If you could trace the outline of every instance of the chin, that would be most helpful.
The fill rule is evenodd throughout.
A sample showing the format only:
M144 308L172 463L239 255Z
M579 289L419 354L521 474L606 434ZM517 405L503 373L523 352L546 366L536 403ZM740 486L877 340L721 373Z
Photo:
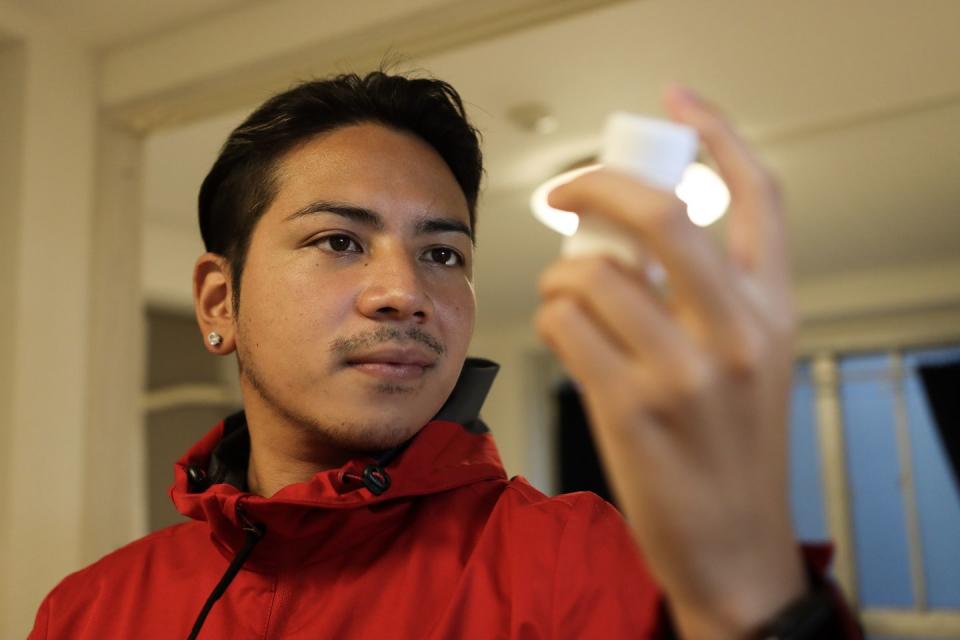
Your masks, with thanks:
M356 453L363 453L388 449L401 445L419 432L424 424L408 425L397 425L395 421L389 422L383 422L377 420L365 422L357 421L342 422L335 426L316 424L310 425L314 430L332 445L344 451Z
M338 384L331 384L326 380L321 388L300 388L282 395L265 383L253 367L244 367L241 372L249 386L250 397L257 399L268 407L268 411L290 425L297 425L323 444L348 453L362 453L393 448L412 438L439 410L449 393L440 398L436 382L420 380L414 383L398 380L366 377L360 380L348 379Z

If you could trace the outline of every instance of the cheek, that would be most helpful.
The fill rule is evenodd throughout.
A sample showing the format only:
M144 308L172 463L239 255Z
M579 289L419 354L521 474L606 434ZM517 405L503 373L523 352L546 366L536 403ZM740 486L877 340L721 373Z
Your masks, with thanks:
M325 346L351 312L355 291L349 278L339 277L318 278L315 270L310 263L298 264L257 265L248 282L245 275L241 296L241 318L254 335L247 335L248 342L252 336L256 343L269 343L283 352L284 358L300 356L316 358L315 344L320 342Z
M308 269L301 272L293 272L283 281L278 283L276 292L285 299L277 304L283 306L290 317L290 322L297 325L306 334L304 338L313 342L319 340L327 343L342 330L353 312L356 287L349 277L326 277L318 278L317 274Z
M445 299L449 301L443 306L440 319L448 339L450 349L465 352L472 336L474 324L476 303L472 286L465 286L461 285L453 290L447 291Z

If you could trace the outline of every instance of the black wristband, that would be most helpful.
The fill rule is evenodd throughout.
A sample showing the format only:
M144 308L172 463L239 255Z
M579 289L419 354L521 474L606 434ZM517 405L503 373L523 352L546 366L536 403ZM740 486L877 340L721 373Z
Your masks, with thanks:
M834 596L826 585L818 584L809 592L787 605L774 619L757 630L752 636L757 640L840 640L845 638L842 619L838 611Z

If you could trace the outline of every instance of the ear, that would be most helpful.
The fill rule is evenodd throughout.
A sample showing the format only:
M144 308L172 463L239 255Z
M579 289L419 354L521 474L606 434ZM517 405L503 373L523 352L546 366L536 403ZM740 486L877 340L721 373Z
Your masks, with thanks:
M235 339L236 327L233 306L233 292L229 264L224 256L207 252L198 259L194 269L193 289L196 318L203 337L204 346L211 354L224 355L234 352L236 345ZM222 336L222 342L218 345L211 344L207 337L212 331Z

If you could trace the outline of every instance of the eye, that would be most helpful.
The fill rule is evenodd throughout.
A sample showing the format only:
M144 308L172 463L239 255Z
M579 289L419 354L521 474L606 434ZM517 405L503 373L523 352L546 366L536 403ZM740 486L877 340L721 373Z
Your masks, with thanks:
M464 259L460 253L448 247L436 247L431 249L427 250L426 254L430 261L449 267L464 265Z
M320 247L327 245L332 252L339 253L358 253L362 251L356 241L348 235L340 234L334 234L322 237L313 242L314 245ZM351 246L357 247L351 250Z

